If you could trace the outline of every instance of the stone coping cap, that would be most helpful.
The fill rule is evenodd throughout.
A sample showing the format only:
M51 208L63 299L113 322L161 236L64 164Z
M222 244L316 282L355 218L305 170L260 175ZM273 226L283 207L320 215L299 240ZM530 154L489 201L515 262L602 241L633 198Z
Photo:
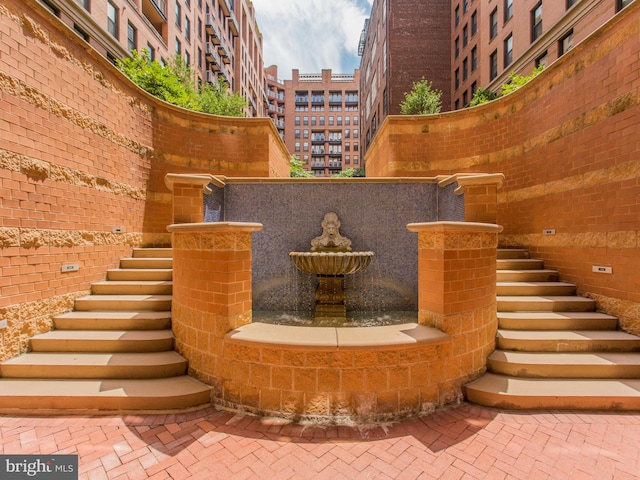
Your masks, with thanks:
M494 224L470 222L458 222L443 221L439 222L411 223L407 225L407 230L414 232L438 231L459 232L491 232L499 233L503 230L503 226Z
M378 349L383 348L399 348L421 344L447 341L452 337L437 329L413 323L373 327L347 327L343 328L329 327L309 327L277 325L256 322L238 328L228 333L225 337L225 341L255 343L272 347L276 345L285 348L344 349L353 348L357 349L368 348Z
M229 232L251 232L260 231L263 227L263 225L259 223L241 222L208 222L204 223L195 223L173 224L167 226L167 230L172 233L193 233L200 232L204 233Z
M198 185L202 186L205 194L210 194L211 190L207 187L211 183L218 187L223 188L225 184L221 178L208 174L176 174L170 173L165 175L165 184L169 190L173 192L174 184L184 184L197 186Z
M489 174L477 172L471 173L458 173L450 175L444 175L437 177L439 187L444 187L450 184L458 181L459 179L469 177L483 177L489 175Z
M218 177L218 179L226 184L264 183L278 184L285 183L437 183L441 177L364 177L342 178L333 178L329 177L319 178L298 178L284 177L280 178L270 177Z
M469 176L459 177L457 180L459 186L455 189L454 193L457 195L463 194L466 186L492 185L496 185L497 189L501 187L504 181L505 177L503 174L500 173L496 174L474 175Z

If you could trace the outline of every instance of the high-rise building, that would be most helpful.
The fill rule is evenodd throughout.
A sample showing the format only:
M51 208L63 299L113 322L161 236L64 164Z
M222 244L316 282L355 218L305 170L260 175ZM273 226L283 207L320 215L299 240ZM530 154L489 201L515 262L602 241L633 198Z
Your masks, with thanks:
M381 123L387 115L400 113L399 105L414 82L424 78L432 82L434 88L442 91L442 111L455 110L469 106L474 93L479 88L488 89L498 93L502 84L508 82L511 72L526 76L539 64L549 65L634 0L375 0L361 37L359 48L361 56L361 83L363 148L365 152Z
M281 138L284 142L285 136L285 88L284 81L278 78L278 67L274 65L265 68L265 74L266 84L265 91L267 98L267 114L272 120L276 127Z
M361 56L360 71L360 85L363 141L365 149L375 135L380 124L387 115L400 114L400 105L405 93L410 91L413 83L419 81L423 78L432 82L433 88L443 92L442 100L446 104L450 104L451 49L450 45L451 29L451 0L374 0L370 17L365 23L361 36L358 52Z
M112 61L128 56L132 50L148 50L152 59L165 62L178 53L197 73L199 81L215 82L220 75L228 83L232 91L241 93L247 98L249 105L246 113L250 116L264 116L264 86L262 52L262 37L257 26L253 5L249 0L38 0L99 52Z
M359 93L359 70L355 70L352 74L335 74L329 69L324 69L321 74L301 74L295 68L292 72L292 80L284 80L285 94L285 122L284 139L288 150L302 161L304 168L312 171L315 176L324 177L337 173L344 169L361 167Z

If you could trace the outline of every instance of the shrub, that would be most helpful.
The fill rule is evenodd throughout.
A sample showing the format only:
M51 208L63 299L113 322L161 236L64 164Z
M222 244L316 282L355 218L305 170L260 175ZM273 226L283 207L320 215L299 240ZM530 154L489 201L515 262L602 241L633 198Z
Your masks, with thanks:
M442 92L438 90L433 90L431 82L423 78L419 81L413 83L411 92L405 94L405 100L400 103L401 113L407 115L419 115L439 113L441 109L441 100Z

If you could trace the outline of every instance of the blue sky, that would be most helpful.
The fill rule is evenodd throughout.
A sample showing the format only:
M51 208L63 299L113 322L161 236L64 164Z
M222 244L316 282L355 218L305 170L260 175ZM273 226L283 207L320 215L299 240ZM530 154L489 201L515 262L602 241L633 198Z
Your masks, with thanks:
M369 16L373 0L253 0L258 25L263 37L263 53L265 66L278 65L278 76L282 79L291 79L291 69L299 69L301 73L320 73L323 68L331 68L334 73L350 73L359 66L360 58L357 54L358 43L365 19Z

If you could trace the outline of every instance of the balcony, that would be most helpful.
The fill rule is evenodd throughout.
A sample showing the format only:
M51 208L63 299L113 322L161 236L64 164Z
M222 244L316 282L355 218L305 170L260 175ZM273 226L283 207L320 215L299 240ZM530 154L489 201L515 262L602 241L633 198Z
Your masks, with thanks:
M326 167L323 162L322 164L319 163L312 163L311 166L311 168L316 170L318 169L322 169L323 171Z
M328 139L329 143L336 144L341 144L342 142L342 137L340 136L335 136L329 135Z
M328 167L329 167L330 170L341 170L342 168L342 163L340 162L336 163L330 163Z
M224 15L226 16L230 16L233 12L233 3L229 3L234 1L232 0L219 0L219 4L222 9Z
M206 21L205 26L207 34L209 34L212 40L215 45L219 45L223 39L218 26L215 22L215 18L213 14L206 14Z
M308 96L304 95L305 96L297 95L296 94L295 100L295 104L298 105L308 105L309 99L308 101Z
M213 67L215 71L221 71L223 63L217 48L213 43L209 42L206 44L205 55L206 59L209 64Z
M239 36L239 32L238 23L236 18L233 12L231 12L231 14L228 19L228 22L232 35L236 37Z
M163 25L167 23L166 8L166 0L142 0L142 13L152 25L157 32L162 36Z

